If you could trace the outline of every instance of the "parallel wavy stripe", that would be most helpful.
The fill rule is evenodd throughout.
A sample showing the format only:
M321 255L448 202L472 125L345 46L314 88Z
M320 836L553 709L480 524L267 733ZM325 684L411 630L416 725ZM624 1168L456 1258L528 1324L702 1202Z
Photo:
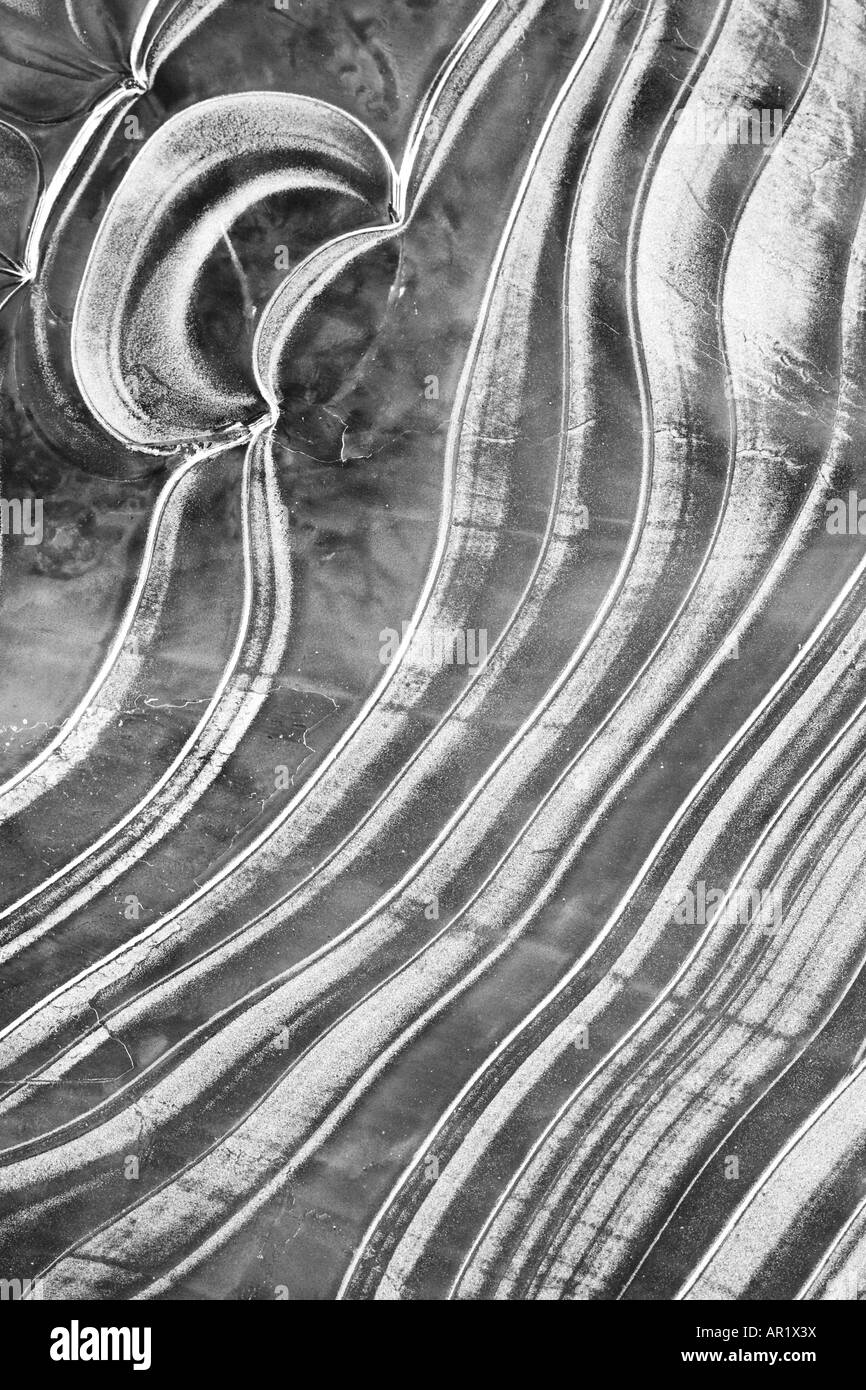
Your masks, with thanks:
M0 628L15 650L0 691L0 1277L36 1281L43 1299L827 1300L864 1297L866 1089L866 526L857 507L866 482L866 9L853 0L482 0L377 6L365 25L314 0L304 20L218 0L69 0L56 26L47 0L0 3L0 396L2 496L40 497L47 526L36 543L3 515Z

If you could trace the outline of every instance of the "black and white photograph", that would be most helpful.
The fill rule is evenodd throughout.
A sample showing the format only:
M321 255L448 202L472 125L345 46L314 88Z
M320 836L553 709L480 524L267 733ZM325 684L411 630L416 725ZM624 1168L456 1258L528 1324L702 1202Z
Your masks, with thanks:
M262 1336L298 1335L298 1303L561 1301L598 1304L608 1338L675 1317L658 1373L692 1361L822 1365L816 1304L866 1301L866 0L0 0L0 1326L23 1329L41 1304L31 1363L53 1380L98 1360L164 1375L159 1329L184 1305L268 1303ZM595 1311L569 1314L571 1334L593 1336Z

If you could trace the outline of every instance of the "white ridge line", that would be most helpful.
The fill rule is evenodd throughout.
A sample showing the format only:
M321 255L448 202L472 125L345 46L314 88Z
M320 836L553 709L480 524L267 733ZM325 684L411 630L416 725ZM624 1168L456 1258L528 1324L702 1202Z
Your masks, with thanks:
M436 583L447 543L453 494L453 469L446 469L443 486L439 531L433 557L414 613L395 655L349 728L341 736L309 779L273 822L210 879L187 898L133 939L120 945L53 990L0 1030L0 1041L9 1036L22 1024L88 977L144 942L204 898L229 877L267 842L306 798L353 738L389 687L413 639ZM496 262L488 283L479 317L479 325L485 321L504 247L531 176L531 166L524 173L520 191L510 213ZM604 0L604 6L586 42L586 47L575 67L581 65L614 1ZM452 456L458 442L462 417L456 421L452 418L446 450ZM472 352L470 348L457 395L465 397L471 372ZM122 643L125 633L120 634L112 649L112 661ZM358 236L356 231L335 238L334 242L344 241L346 236ZM553 114L553 110L545 123L545 132ZM236 439L221 447L234 447ZM332 242L323 245L320 252L331 246ZM373 232L386 228L360 229ZM20 776L29 775L29 767ZM93 685L105 678L102 674ZM104 669L112 663L107 659ZM80 718L80 706L75 718Z
M810 1292L843 1244L848 1235L861 1219L866 1209L866 1196L858 1204L851 1215L844 1224L798 1291L793 1301L804 1301L809 1300Z
M47 221L75 166L93 137L111 112L126 101L134 101L142 90L136 83L126 81L106 94L89 114L64 155L57 169L41 195L28 232L24 254L24 267L26 279L30 281L34 280L40 267L41 244Z
M633 294L629 292L627 302L631 341L636 361L635 366L643 420L643 466L636 518L628 546L608 593L596 616L569 663L546 696L541 705L542 709L554 698L590 645L616 601L639 544L643 518L647 509L649 488L648 474L651 469L650 451L652 408L644 378L644 366L639 349L640 338L636 328L633 300ZM427 1137L424 1144L410 1163L371 1224L342 1282L338 1297L342 1297L362 1255L367 1241L372 1235L377 1224L383 1218L409 1172L428 1150L430 1141L440 1130L484 1068L482 1065L444 1113L440 1121ZM473 797L482 788L497 769L499 764L531 727L538 712L534 711L481 781L473 791ZM580 755L589 747L619 706L620 701L610 712L604 722L589 738L537 809L536 816L549 800ZM463 910L467 910L478 895L493 879L501 866L525 832L526 826L470 901ZM634 264L635 224L634 215L630 225L627 255L629 265ZM491 1064L512 1038L520 1032L522 1025L518 1026L491 1054L488 1060ZM641 207L642 190L647 178L648 159L635 198L635 210ZM679 617L679 610L649 658L649 662ZM547 1003L545 998L524 1022L529 1023L534 1016ZM656 137L650 159L663 134L663 128ZM450 821L440 834L436 843L450 830ZM632 684L638 680L646 667L647 662L636 675ZM712 29L702 45L702 52L712 36ZM700 61L700 54L691 71L693 72ZM681 91L685 89L689 79L682 84ZM639 34L633 44L633 51L639 39ZM721 0L723 6L730 0ZM603 933L597 944L605 938ZM645 22L650 17L647 11ZM622 699L629 693L627 689Z
M828 1111L866 1071L866 1059L856 1069L837 1084L820 1105L798 1128L764 1171L737 1207L701 1260L674 1296L673 1301L684 1301L708 1267L753 1202L758 1198L767 1184L793 1150Z
M231 441L212 444L196 451L172 473L158 496L151 519L135 585L119 627L98 672L87 691L60 730L39 755L0 786L0 799L33 774L60 747L83 716L103 685L127 638L149 578L160 525L170 499L177 485L197 463L219 455L243 442L243 437Z
M253 583L249 511L250 497L251 454L268 423L260 421L248 444L243 468L241 512L244 596L234 647L206 710L180 750L158 780L128 812L78 855L13 903L0 912L0 921L5 920L97 853L148 807L175 773L203 735L234 674L247 638L252 610L252 595Z
M684 972L693 964L715 924L731 897L750 862L792 798L797 794L806 781L832 751L833 747L859 716L866 705L865 700L857 709L843 729L832 741L799 782L751 850L732 885L710 922L690 954L684 961L674 977L635 1023L616 1043L574 1090L557 1111L511 1178L487 1217L484 1225L464 1260L452 1286L449 1297L452 1297L476 1253L501 1210L508 1201L521 1176L531 1163L544 1142L564 1115L567 1109L603 1068L607 1066L626 1045L632 1037L652 1016L676 986ZM677 822L675 817L663 833L631 884L626 894L598 936L594 940L548 998L549 1001L559 992L559 988L566 987L573 975L587 963L614 928L619 917L628 904L660 847L668 837L668 829ZM697 682L697 677L680 697L666 721L671 724L677 714L685 705ZM692 800L698 793L703 783L716 766L715 762L705 773L690 796L680 807L677 815L681 818L685 815ZM807 651L814 636L807 641L789 666L789 671ZM764 698L764 703L772 698L774 692L780 681L784 681L787 673L783 673L776 684ZM731 746L730 742L717 757L723 759ZM848 584L850 584L866 563L865 558ZM742 626L743 614L735 625L735 631ZM718 13L724 13L726 18L727 10L718 12L714 30L718 22ZM746 610L754 605L754 595ZM754 187L754 178L747 193ZM762 705L758 705L755 714L761 710ZM733 739L738 739L739 734L734 734ZM533 1015L529 1015L526 1021L528 1023ZM827 0L824 0L825 6L825 21ZM728 379L727 362L725 368ZM746 728L745 724L741 729L740 733ZM769 577L769 573L765 578L765 583ZM491 1062L496 1054L491 1055ZM618 706L615 706L612 715ZM823 36L824 25L821 32Z

